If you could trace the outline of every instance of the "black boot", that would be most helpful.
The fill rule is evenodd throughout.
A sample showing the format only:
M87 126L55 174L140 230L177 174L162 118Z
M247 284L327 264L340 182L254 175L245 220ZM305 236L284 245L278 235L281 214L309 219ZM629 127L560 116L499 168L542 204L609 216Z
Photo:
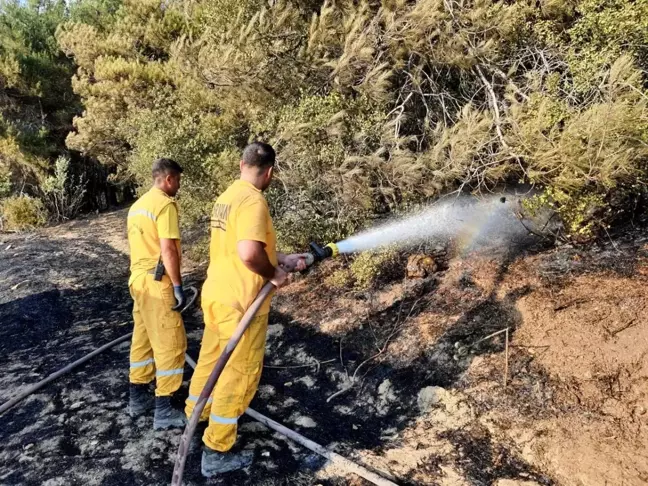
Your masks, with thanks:
M209 477L237 470L242 469L252 464L254 455L253 451L248 450L244 450L240 452L228 452L222 453L204 446L201 463L201 472L204 477Z
M129 387L130 394L128 411L130 416L134 418L147 412L153 409L154 403L153 395L149 388L149 384L135 384L131 383Z
M154 429L157 430L172 428L184 427L187 422L184 412L173 408L171 404L171 396L155 397Z

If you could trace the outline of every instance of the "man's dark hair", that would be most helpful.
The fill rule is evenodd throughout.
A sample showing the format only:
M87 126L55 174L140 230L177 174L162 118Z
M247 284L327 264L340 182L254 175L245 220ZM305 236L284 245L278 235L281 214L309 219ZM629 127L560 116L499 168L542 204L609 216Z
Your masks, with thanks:
M174 160L166 158L159 158L153 163L152 170L152 175L154 179L160 176L165 176L170 174L177 175L182 173L183 171L182 167L176 162Z
M245 165L258 168L260 170L274 166L276 155L272 146L262 142L253 142L244 149L242 158Z

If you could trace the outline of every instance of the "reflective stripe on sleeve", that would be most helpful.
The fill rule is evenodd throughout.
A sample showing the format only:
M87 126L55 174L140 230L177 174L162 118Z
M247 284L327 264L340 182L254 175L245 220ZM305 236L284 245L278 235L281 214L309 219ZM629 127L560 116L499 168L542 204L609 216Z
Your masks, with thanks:
M156 221L157 217L151 212L147 210L143 209L139 209L141 210L136 210L128 213L128 218L136 216L141 215L145 216L154 221Z

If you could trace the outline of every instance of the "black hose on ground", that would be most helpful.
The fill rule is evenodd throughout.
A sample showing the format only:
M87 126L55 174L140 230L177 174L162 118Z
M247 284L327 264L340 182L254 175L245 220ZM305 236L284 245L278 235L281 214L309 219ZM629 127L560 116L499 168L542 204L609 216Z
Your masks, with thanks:
M181 486L183 477L184 469L191 440L199 421L201 414L213 390L216 383L238 343L254 318L257 312L270 293L275 288L271 282L267 282L261 289L253 302L242 317L229 341L217 361L198 399L181 438L174 468L171 485L176 486Z
M355 463L309 439L262 414L250 408L245 411L245 414L275 431L327 459L341 469L358 475L372 483L379 486L398 486L385 476L392 478L389 474L381 471L382 476L360 465ZM185 362L194 369L198 364L187 354L185 354Z
M88 361L99 354L131 338L133 333L129 333L114 340L104 345L85 356L77 360L52 374L28 388L0 406L0 415L8 410L30 395L42 388L46 385ZM194 303L198 294L198 290L192 286L187 289L193 291L193 295L185 306L180 312L182 313Z
M244 412L254 419L307 448L321 455L342 469L357 474L378 486L397 486L395 483L333 452L259 413L249 408ZM131 338L133 333L129 333L106 344L28 388L17 396L0 406L0 415L24 399L46 385L103 352ZM268 284L268 288L258 296L259 306L252 305L250 309L252 315L247 317L251 320L273 285ZM243 325L240 334L236 333L232 340L228 345L229 353L226 354L228 358L248 325ZM174 478L181 480L188 447L184 451L184 460L176 461L176 467L181 463L180 475L175 474L179 471L174 470ZM199 291L194 287L188 287L193 291L193 295L181 312L182 313L195 302ZM181 441L181 450L183 445L188 446L195 427L191 428L189 423L190 435ZM194 370L197 364L189 355L185 354L186 361ZM193 416L199 417L207 399L205 397L199 412L195 408ZM214 385L227 360L225 359L220 370L215 374ZM179 451L178 459L182 458ZM207 385L203 391L207 391ZM184 430L186 435L188 430Z
M131 338L132 332L108 343L76 361L70 364L28 388L24 391L20 393L15 397L4 403L0 408L0 414L1 414L8 410L30 395L42 388L46 385L84 363L88 361L95 356Z

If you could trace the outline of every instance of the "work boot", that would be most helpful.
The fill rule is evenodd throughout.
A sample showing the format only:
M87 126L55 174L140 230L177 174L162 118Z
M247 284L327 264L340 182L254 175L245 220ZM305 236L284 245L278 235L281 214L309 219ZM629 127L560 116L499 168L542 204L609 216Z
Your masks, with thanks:
M147 412L153 409L154 403L153 394L150 392L148 384L136 384L130 383L129 388L130 394L128 410L130 417L134 418Z
M173 408L171 404L171 397L169 396L155 397L154 430L160 430L170 428L180 428L185 426L187 422L183 411Z
M240 452L228 452L224 453L213 450L204 446L201 463L201 471L203 476L208 478L217 475L237 470L242 469L252 464L254 455L253 451L248 450L244 450Z

